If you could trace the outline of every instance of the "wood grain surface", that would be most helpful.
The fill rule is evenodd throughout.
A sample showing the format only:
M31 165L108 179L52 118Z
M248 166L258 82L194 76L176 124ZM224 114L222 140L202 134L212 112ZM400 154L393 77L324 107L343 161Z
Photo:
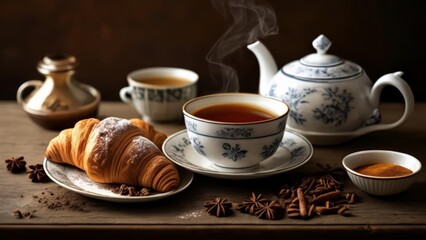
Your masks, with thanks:
M142 237L166 239L222 239L283 238L296 237L318 239L397 239L401 237L412 237L409 239L420 239L421 234L426 234L426 171L424 167L415 185L404 193L389 197L376 197L363 193L351 183L346 175L342 180L345 192L354 192L358 197L356 204L350 206L351 217L346 217L339 215L325 215L306 220L285 218L280 220L263 220L253 216L236 212L232 216L219 218L206 213L203 206L204 202L218 196L225 197L233 202L241 202L252 192L263 193L266 197L276 194L282 184L290 183L304 176L310 176L321 170L316 164L328 164L334 168L342 167L341 162L344 156L352 152L370 149L384 149L404 152L412 155L424 163L426 156L425 146L426 140L426 104L417 104L414 113L408 122L399 128L382 132L376 132L344 144L325 147L314 146L314 155L308 163L295 170L275 176L256 180L222 180L196 174L190 187L178 194L168 198L153 202L141 203L115 203L88 198L63 188L53 182L43 183L32 183L25 173L15 174L8 172L4 163L0 163L0 235L11 234L17 238L54 239L74 239L80 236ZM42 162L47 144L58 132L43 129L31 121L15 102L2 101L0 105L0 161L13 157L24 156L28 166ZM102 102L99 117L115 116L125 118L139 117L135 110L123 103L111 102ZM381 106L381 111L386 119L396 118L402 111L402 105L388 103ZM155 124L155 127L169 135L184 128L183 123ZM33 217L28 219L17 219L12 212L16 210L35 212Z

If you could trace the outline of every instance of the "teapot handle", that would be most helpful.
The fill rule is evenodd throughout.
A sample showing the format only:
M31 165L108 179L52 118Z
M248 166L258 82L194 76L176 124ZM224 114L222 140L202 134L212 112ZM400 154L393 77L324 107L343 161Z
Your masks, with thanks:
M24 83L18 88L16 97L17 99L18 104L21 105L23 104L23 97L24 99L23 93L24 93L26 89L31 88L35 88L33 89L39 88L42 86L43 82L40 80L30 80Z
M397 88L401 93L404 99L405 103L405 107L403 115L396 121L392 123L384 124L380 124L372 125L359 129L363 134L374 131L385 130L397 127L406 121L413 112L415 103L413 94L411 89L404 79L400 78L404 73L399 71L400 72L390 73L385 75L378 79L371 89L370 98L370 103L374 106L379 106L380 96L382 91L385 86L393 86Z

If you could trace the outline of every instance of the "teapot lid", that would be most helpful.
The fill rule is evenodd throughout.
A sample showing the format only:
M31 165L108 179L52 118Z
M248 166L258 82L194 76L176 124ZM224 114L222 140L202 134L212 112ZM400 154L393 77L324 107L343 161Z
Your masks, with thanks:
M313 46L317 51L317 53L310 54L297 61L294 61L284 66L282 70L285 74L291 77L306 80L331 80L347 78L355 76L362 72L362 68L358 65L352 62L340 58L334 55L326 54L331 45L331 41L324 35L320 35L312 42Z

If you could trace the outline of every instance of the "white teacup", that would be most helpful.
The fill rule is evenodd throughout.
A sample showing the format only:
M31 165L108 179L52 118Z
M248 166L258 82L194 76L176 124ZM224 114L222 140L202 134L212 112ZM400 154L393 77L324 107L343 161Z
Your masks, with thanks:
M153 68L147 68L134 71L128 74L127 79L129 86L125 87L120 90L120 97L123 102L133 105L144 120L159 122L168 121L176 121L182 119L182 108L183 104L197 95L197 83L199 78L198 74L193 71L187 69L168 67L155 67Z
M220 167L238 169L246 168L255 166L272 156L277 150L281 143L284 135L289 108L287 104L278 99L262 96L258 94L242 93L222 93L202 96L188 101L183 107L184 118L187 131L192 147L200 156L208 159L216 166Z

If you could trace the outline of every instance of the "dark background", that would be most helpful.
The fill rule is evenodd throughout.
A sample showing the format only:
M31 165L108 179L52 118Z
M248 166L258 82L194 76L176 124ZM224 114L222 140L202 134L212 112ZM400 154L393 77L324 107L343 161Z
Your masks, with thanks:
M156 66L168 66L188 68L200 73L199 94L221 91L220 85L210 76L209 67L205 57L214 44L225 31L229 25L225 19L213 6L209 0L74 0L70 1L60 0L0 0L0 100L15 100L17 88L24 82L31 79L45 79L36 69L38 62L46 55L52 53L68 53L76 56L80 64L75 77L81 82L91 85L101 91L103 101L119 101L118 90L127 85L126 76L130 71L140 68ZM353 61L363 67L373 82L386 73L404 71L403 77L412 88L416 101L426 101L424 90L426 63L426 2L421 0L282 0L256 1L257 4L269 4L275 9L279 33L260 40L271 50L279 67L315 51L310 43L319 35L324 34L334 43L328 52ZM240 80L240 91L258 92L258 67L256 59L243 45L225 59L226 63L235 68ZM403 101L398 92L389 87L384 89L382 97L383 101Z

